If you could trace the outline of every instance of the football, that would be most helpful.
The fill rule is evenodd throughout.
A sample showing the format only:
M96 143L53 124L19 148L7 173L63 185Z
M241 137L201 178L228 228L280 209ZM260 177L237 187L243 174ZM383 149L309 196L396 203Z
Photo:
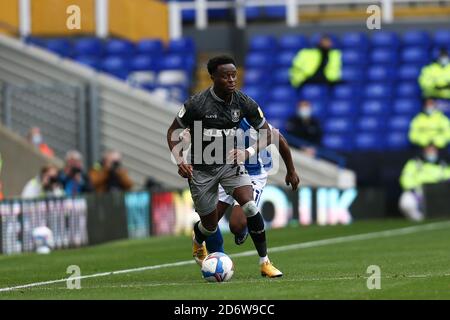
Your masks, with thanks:
M215 252L208 255L203 261L201 271L204 279L210 282L223 282L228 281L232 278L234 271L234 265L232 261L229 256L223 253Z

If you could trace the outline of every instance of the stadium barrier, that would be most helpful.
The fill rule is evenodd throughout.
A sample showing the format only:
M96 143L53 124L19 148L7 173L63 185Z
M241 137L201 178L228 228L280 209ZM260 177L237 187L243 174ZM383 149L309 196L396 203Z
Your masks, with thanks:
M11 199L0 202L0 225L1 253L10 254L35 251L31 235L34 228L45 225L53 231L56 249L69 248L98 244L115 240L167 235L187 235L191 233L193 224L198 218L188 189L153 192L144 191L124 193L118 192L107 194L93 194L72 198L52 198L32 200ZM300 188L297 192L275 185L267 185L260 199L263 215L267 229L293 226L349 224L354 219L381 217L384 211L383 190L350 189L341 190L332 188ZM220 223L220 227L223 232L229 232L228 222L231 212L229 209Z

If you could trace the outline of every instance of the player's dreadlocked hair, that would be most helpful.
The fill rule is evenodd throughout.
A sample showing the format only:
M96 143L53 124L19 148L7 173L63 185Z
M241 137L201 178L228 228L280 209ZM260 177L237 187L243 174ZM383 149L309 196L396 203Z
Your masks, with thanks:
M219 55L221 56L217 56L210 59L207 64L207 68L210 75L214 75L212 74L217 70L218 66L225 64L231 64L236 65L235 61L232 57L225 55Z

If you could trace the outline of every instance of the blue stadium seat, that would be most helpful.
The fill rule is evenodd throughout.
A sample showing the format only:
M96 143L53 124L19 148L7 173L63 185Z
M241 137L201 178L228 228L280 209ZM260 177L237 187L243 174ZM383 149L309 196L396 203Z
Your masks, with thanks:
M281 67L291 67L294 59L297 53L297 51L281 51L275 58L275 65Z
M301 49L308 47L309 43L309 42L305 36L296 34L287 34L281 36L278 41L278 46L280 50L290 51L294 51L296 52Z
M277 49L277 43L276 39L272 36L266 35L256 35L258 36L254 36L250 39L249 46L249 51L252 52L271 52Z
M309 84L305 84L307 85L302 86L300 95L302 99L313 101L312 100L328 99L328 87L324 85Z
M280 102L270 102L265 105L263 109L264 111L265 116L269 118L288 118L295 114L295 109L296 111L295 105L291 104L292 103Z
M364 115L370 116L385 115L389 113L390 107L389 101L384 99L369 99L371 100L366 100L362 102L361 107L361 114Z
M426 48L422 47L407 47L402 50L401 57L403 63L418 64L424 64L428 63L431 59L429 52Z
M290 86L276 86L272 88L268 94L268 99L272 102L288 102L294 104L297 102L297 94L295 90Z
M45 48L46 41L44 39L37 37L31 36L29 36L25 38L25 42L28 44L40 47L44 47Z
M396 97L401 98L415 98L419 99L421 95L421 90L417 82L418 81L408 81L404 82L401 82L397 83L396 92Z
M351 49L346 49L342 51L342 61L343 65L356 65L367 64L366 53L362 51Z
M104 51L103 48L103 41L97 38L81 38L83 39L76 40L74 44L74 52L76 56L98 56L98 57L102 56Z
M53 52L61 56L67 57L71 55L72 53L72 43L68 40L63 38L59 39L51 39L46 42L45 46L48 50Z
M289 77L289 68L278 68L273 72L272 83L276 85L288 85L290 84Z
M393 103L393 111L397 114L415 115L421 111L421 101L416 99L395 99Z
M434 39L434 45L438 47L447 47L450 43L450 29L439 29L441 30L436 30L433 37Z
M245 85L248 86L258 85L262 86L263 85L267 85L270 80L265 71L260 69L247 69L245 71L243 80Z
M245 67L248 68L261 68L266 69L266 70L271 68L273 62L273 58L271 54L264 53L258 52L255 52L247 54L245 61Z
M322 144L327 148L334 150L346 151L350 151L353 150L353 140L350 135L342 134L325 134L322 140Z
M116 39L112 39L108 41L107 41L105 45L105 51L107 55L114 56L119 56L128 57L134 54L135 50L135 47L133 43L127 40Z
M379 134L374 133L370 133L360 132L355 135L355 146L357 150L364 151L374 151L383 150L385 146L384 145L384 141Z
M284 118L269 117L267 119L270 124L271 125L275 128L280 129L285 128L286 124L286 118L282 117Z
M377 47L387 47L394 48L398 47L400 43L398 35L394 32L386 31L378 31L373 33L371 39L371 43L374 48Z
M404 47L415 46L419 46L423 48L427 48L430 46L431 42L431 38L429 34L425 31L421 30L408 30L403 34L402 39L402 43Z
M328 115L335 117L354 117L356 113L356 109L355 104L348 100L332 100L328 105L327 111Z
M370 54L370 59L371 63L380 65L381 64L389 65L393 65L397 64L398 60L398 51L392 49L388 47L389 48L377 48L371 51Z
M345 48L349 48L359 50L367 50L369 45L368 37L366 33L360 32L348 32L341 36L340 41L342 47Z
M143 54L141 54L133 57L130 62L130 69L134 71L136 71L155 70L154 61L150 56Z
M335 118L328 117L324 123L324 131L327 133L351 133L354 128L353 120L349 118L345 117L333 117Z
M265 104L267 96L267 91L264 87L260 86L246 86L242 88L242 91L253 99L259 104L263 106Z
M388 119L387 128L391 131L408 131L412 118L411 116L406 115L396 115L398 116L393 116Z
M171 70L186 69L185 59L182 55L178 55L174 54L172 55L166 55L156 61L158 64L154 67L158 70Z
M78 56L74 58L75 62L76 60L77 62L95 69L99 69L100 67L100 61L97 57L93 56Z
M185 37L184 38L174 39L170 40L167 46L166 51L167 53L174 54L195 54L195 46L194 42L191 38Z
M252 20L257 19L261 17L263 13L263 11L261 7L245 7L245 11L246 17L248 20Z
M312 108L312 115L322 120L327 116L326 107L327 109L327 101L323 100L313 100L315 101L310 101Z
M266 7L263 9L266 17L268 18L277 19L284 19L286 16L286 6L282 5L280 6L270 6Z
M356 122L357 129L361 132L379 132L383 130L385 125L385 118L383 117L365 116L363 116L358 118Z
M410 145L410 143L408 137L408 132L406 131L397 131L393 132L388 132L386 136L385 137L385 143L387 148L391 150L402 150L407 149Z
M342 68L342 80L345 81L351 82L358 83L365 81L365 69L360 67L350 66L345 66L345 64Z
M417 81L421 71L422 66L421 65L411 64L403 64L405 65L401 65L398 71L398 79L404 81Z
M163 54L164 48L163 42L159 39L141 39L136 45L137 52L141 54L145 54L153 56L159 56Z
M375 65L373 66L368 68L367 73L367 80L370 81L374 82L378 81L385 82L393 81L395 80L397 75L397 71L395 67L391 66Z
M333 98L336 99L342 99L355 100L360 98L361 94L360 86L352 84L339 84L334 87L333 94Z
M102 61L101 68L102 70L115 76L122 79L126 79L128 75L129 71L127 64L126 59L119 56L111 56L106 58Z
M364 93L365 97L371 99L384 99L389 98L392 94L392 88L389 84L381 83L370 83L365 86Z

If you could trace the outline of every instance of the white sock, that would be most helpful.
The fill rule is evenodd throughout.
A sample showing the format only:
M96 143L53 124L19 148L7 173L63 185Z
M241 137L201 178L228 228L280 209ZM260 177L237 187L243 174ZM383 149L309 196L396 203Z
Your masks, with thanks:
M259 264L261 265L266 262L270 261L267 255L263 257L260 257Z

